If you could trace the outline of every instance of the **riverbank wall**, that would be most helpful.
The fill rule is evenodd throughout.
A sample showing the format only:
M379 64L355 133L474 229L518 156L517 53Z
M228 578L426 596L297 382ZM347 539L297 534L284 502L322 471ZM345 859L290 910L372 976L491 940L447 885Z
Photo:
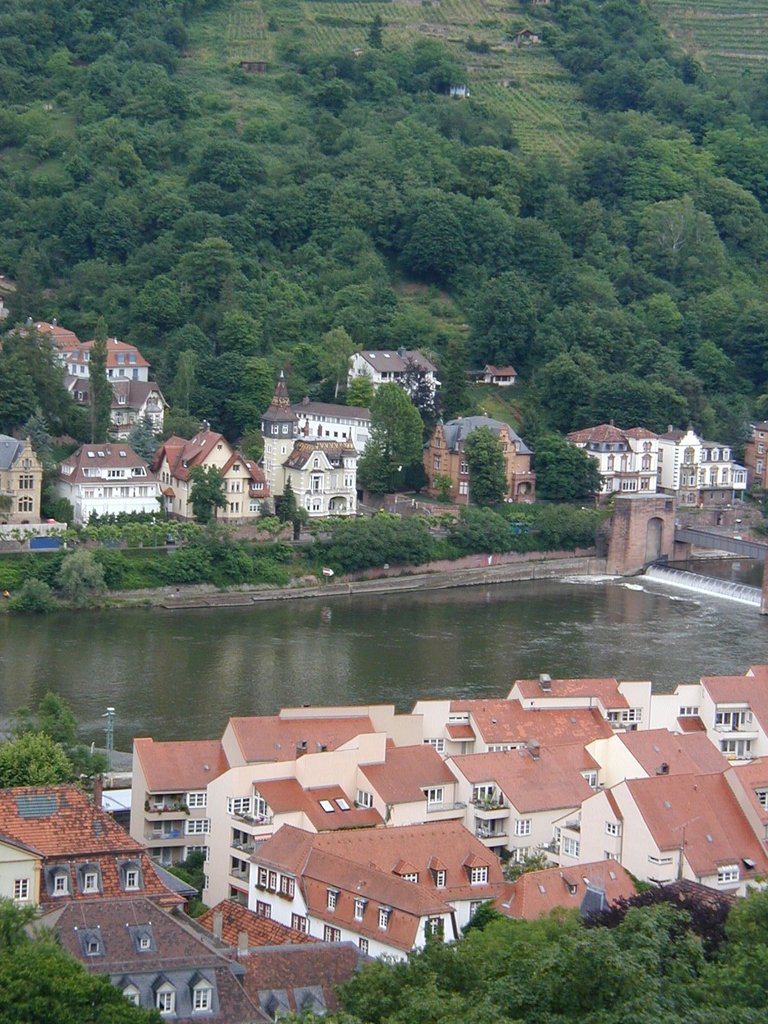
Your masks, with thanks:
M115 594L115 604L152 606L172 610L199 608L248 606L265 601L327 598L357 594L383 594L444 589L467 586L484 586L500 583L539 579L556 579L571 575L605 575L605 559L599 557L591 550L578 550L574 552L538 552L467 556L457 561L447 561L406 568L385 566L352 576L325 578L305 577L297 585L280 588L271 586L239 587L224 591L205 585Z

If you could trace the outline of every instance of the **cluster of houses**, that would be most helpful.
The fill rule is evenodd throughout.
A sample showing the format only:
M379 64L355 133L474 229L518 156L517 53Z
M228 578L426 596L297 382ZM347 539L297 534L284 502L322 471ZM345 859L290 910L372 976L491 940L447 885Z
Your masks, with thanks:
M742 895L768 872L768 666L755 666L743 676L707 677L667 694L651 694L651 682L619 682L614 678L517 680L506 699L420 700L409 714L397 714L393 706L287 708L274 717L231 718L220 740L173 742L135 739L130 832L158 864L176 864L197 850L205 854L205 903L233 901L252 913L324 942L353 942L363 955L402 958L432 935L453 942L481 904L489 902L509 916L530 916L556 905L595 909L634 892L632 878L665 885L682 880L705 885L725 895ZM502 860L522 861L543 853L551 866L518 882L504 882Z
M75 523L86 523L91 515L160 511L182 519L194 518L189 473L194 466L214 467L224 476L227 505L217 514L226 522L254 520L290 487L309 517L356 514L358 504L357 461L371 439L371 416L368 408L312 401L291 402L282 372L261 423L265 451L260 463L247 457L206 423L193 438L169 437L148 463L134 452L125 440L138 421L146 418L156 433L162 432L167 404L157 384L149 379L149 364L136 347L111 337L107 342L107 375L113 390L111 425L112 442L84 446L62 464L56 491L73 505ZM681 506L724 505L738 501L750 483L768 487L768 460L764 455L768 423L756 423L746 450L746 467L736 463L731 446L702 439L690 428L657 434L643 427L621 429L610 422L572 432L566 438L597 461L601 477L600 498L629 493L674 495ZM438 423L424 446L425 493L466 505L470 499L470 472L464 452L465 439L477 428L487 427L499 438L504 453L507 502L535 501L536 477L532 467L532 452L510 424L480 414ZM30 445L0 438L0 498L7 499L0 515L7 522L33 522L39 519L42 470ZM435 365L418 350L356 352L350 359L348 382L365 377L376 391L383 383L396 383L408 390L427 388L434 397L440 386ZM93 341L84 342L54 321L34 324L37 334L50 339L64 370L67 387L78 404L89 404L89 367ZM514 367L488 366L475 377L484 383L506 388L516 383Z

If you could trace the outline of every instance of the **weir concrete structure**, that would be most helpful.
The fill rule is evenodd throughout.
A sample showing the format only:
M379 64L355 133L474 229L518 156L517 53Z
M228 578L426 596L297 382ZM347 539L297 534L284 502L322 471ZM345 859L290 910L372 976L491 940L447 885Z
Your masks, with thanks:
M654 562L661 560L684 561L690 557L692 546L724 551L764 562L764 568L760 614L768 615L768 544L732 536L716 530L698 529L677 525L675 519L675 503L672 497L661 495L623 495L615 497L606 567L608 574L633 575Z

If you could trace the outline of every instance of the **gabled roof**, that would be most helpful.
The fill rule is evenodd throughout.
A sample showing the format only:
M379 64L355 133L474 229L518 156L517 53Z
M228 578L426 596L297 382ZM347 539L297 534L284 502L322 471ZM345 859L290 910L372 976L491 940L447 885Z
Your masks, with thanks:
M376 826L384 823L380 813L371 808L358 808L350 801L341 786L335 785L306 789L295 779L280 780L254 783L255 787L263 797L272 811L277 814L281 813L302 812L317 831Z
M237 946L242 933L246 933L249 948L269 946L273 947L285 944L314 944L320 940L307 934L255 913L235 900L224 900L215 907L207 910L201 917L197 919L197 923L210 932L215 933L216 915L221 913L221 941L230 946Z
M42 923L53 926L64 948L78 959L93 973L110 975L112 982L122 988L132 985L142 993L142 1005L154 1004L154 993L160 980L169 981L177 991L175 1020L198 1020L202 1014L193 1012L191 986L202 979L212 985L215 992L212 1010L202 1015L216 1024L240 1024L244 1021L261 1021L266 1019L251 1001L238 980L243 971L214 948L203 930L196 928L191 921L162 912L152 901L138 898L130 900L94 900L64 907L43 918ZM79 936L83 930L98 935L100 950L96 955L85 955ZM139 940L142 935L150 939L150 946L142 950Z
M39 334L50 338L56 348L62 351L71 351L81 344L77 335L73 332L60 326L54 322L49 322L41 321L34 324L35 330Z
M450 711L469 713L477 734L487 743L509 743L524 744L532 740L549 747L565 744L578 743L585 744L593 740L613 735L613 729L595 708L525 710L517 700L493 699L451 701Z
M581 864L568 868L555 867L523 874L514 882L506 884L503 893L493 904L496 909L509 917L533 920L557 909L581 909L588 891L598 895L606 908L618 900L636 895L636 887L629 874L616 860L604 860L599 862Z
M140 761L149 793L176 793L205 788L207 784L230 768L220 740L167 741L159 742L147 737L139 737L134 740L134 751Z
M246 763L292 760L301 754L337 749L359 735L377 732L368 714L356 716L346 716L335 718L299 718L275 716L251 717L232 717L229 721L229 727Z
M189 440L174 435L167 439L154 455L152 466L154 471L158 470L165 456L168 463L171 475L176 479L187 480L189 476L189 470L196 465L202 465L208 456L220 442L231 452L231 448L222 434L212 431L206 426Z
M456 783L456 779L441 757L430 744L387 748L384 763L362 766L360 770L383 801L388 804L398 804L425 800L424 788Z
M128 368L149 367L148 361L144 358L136 347L115 338L108 338L106 342L107 354L107 368L128 367ZM71 360L77 363L86 363L85 353L90 353L96 341L90 340L79 344L71 353ZM122 355L124 361L118 362L118 355ZM127 355L128 360L124 359Z
M511 440L521 454L531 454L531 451L509 424L484 415L459 417L445 422L442 426L448 450L454 452L459 451L460 446L473 431L482 427L486 427L498 435L503 428L507 431Z
M728 762L703 732L673 733L665 729L629 731L617 734L616 740L624 745L649 775L659 773L662 765L666 766L665 774L681 774L723 772L729 767Z
M764 730L768 732L768 666L753 666L745 676L710 676L701 678L701 685L715 704L747 704Z
M419 350L408 350L402 349L398 351L393 350L361 351L357 353L378 372L388 372L401 373L405 372L408 362L412 362L420 368L428 372L436 373L436 368Z
M580 806L583 801L591 796L593 791L581 773L585 771L596 770L599 766L581 744L574 744L552 748L540 747L534 752L525 748L510 751L463 755L451 758L455 768L473 785L492 782L499 788L517 811L530 813Z
M7 470L12 468L26 445L26 441L17 439L5 434L0 434L0 469Z
M265 1009L270 1005L270 999L275 998L289 1010L300 1014L304 1010L320 1015L338 1010L337 987L351 980L361 965L361 953L351 942L339 943L325 943L317 942L310 945L293 946L285 945L255 950L242 962L246 970L245 987L252 1000Z
M756 790L768 791L768 758L756 758L745 764L731 766L728 776L732 780L734 776L746 795L753 813L757 815L764 826L768 825L768 809L757 799Z
M142 458L125 442L105 442L101 443L83 445L74 453L62 462L59 473L59 479L67 484L84 483L94 483L97 478L86 474L85 470L99 470L104 473L111 469L121 469L125 470L142 469L146 472L141 478L143 482L155 482L155 477L149 470L149 464ZM72 472L66 473L64 468L72 466Z
M618 680L612 677L601 678L549 679L546 691L538 679L516 680L514 687L523 699L534 699L572 697L585 698L596 697L605 709L623 709L629 706L625 696L620 690Z
M517 376L517 371L511 366L500 367L488 364L484 368L484 372L493 376Z
M629 780L619 785L626 786L659 850L670 851L685 849L685 857L698 878L716 875L718 866L733 863L739 865L742 879L768 872L768 859L761 843L750 826L723 773L700 775L671 775Z

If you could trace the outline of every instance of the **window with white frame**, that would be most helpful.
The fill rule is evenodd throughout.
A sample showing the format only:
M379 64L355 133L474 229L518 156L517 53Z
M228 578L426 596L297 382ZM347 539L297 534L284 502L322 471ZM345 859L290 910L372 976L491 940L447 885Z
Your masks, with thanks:
M663 856L665 855L658 856L650 854L648 856L648 861L653 864L658 865L671 865L673 861L672 856Z
M416 883L418 882L418 872L411 872L401 876L404 881Z
M335 910L337 906L339 891L335 889L327 889L327 910Z
M68 875L63 872L60 872L55 875L53 889L54 895L58 895L67 894L69 890Z
M369 951L369 939L361 937L358 941L359 950L362 954L367 955Z
M379 929L384 930L388 928L392 912L390 907L383 906L379 908L378 915L378 925Z
M738 882L740 877L740 872L738 864L718 865L717 874L717 880L718 884L724 884Z
M459 481L459 486L458 490L460 495L468 495L469 491L469 486L467 481Z
M140 882L140 876L138 868L127 868L125 872L125 889L138 889Z
M15 879L13 886L13 899L16 901L25 901L29 899L30 887L29 879Z
M207 793L204 789L203 791L195 791L187 793L186 800L187 805L190 809L195 808L205 808L207 805Z
M496 786L492 783L473 786L472 801L482 803L486 802L490 803L495 799L496 793Z
M699 706L689 705L687 706L681 706L679 709L678 717L699 717Z
M189 835L198 834L206 834L210 832L210 819L206 818L201 818L197 819L187 819L185 823L185 834Z
M82 889L83 893L89 893L98 892L99 887L98 882L98 872L94 871L85 871L83 874L83 878Z
M605 833L611 836L618 837L621 835L621 827L619 823L611 821L605 821Z
M443 753L445 749L445 738L430 738L424 740L424 744L432 746L438 753Z
M165 981L158 989L156 993L156 1007L161 1014L171 1014L175 1012L176 1000L176 995L175 988L169 983Z
M431 787L426 790L427 805L429 806L442 804L444 801L444 787Z
M265 819L269 817L269 808L266 801L261 794L256 793L253 799L253 814L256 818Z
M373 794L370 792L358 789L356 796L356 802L360 807L369 808L369 809L373 807Z
M272 909L271 904L265 901L257 900L255 911L257 916L267 919L271 919L272 915Z
M134 984L129 984L122 991L124 998L134 1005L139 1006L140 1004L140 993L138 988Z
M227 813L231 815L250 815L252 807L252 797L231 797L227 799Z
M570 836L562 836L562 853L567 856L574 857L579 857L580 853L580 841Z
M354 919L361 922L364 918L365 909L367 904L367 900L360 898L356 898L354 902Z
M193 987L193 1004L192 1006L193 1012L203 1012L212 1009L212 987L210 983L206 981L202 981Z
M439 869L434 872L435 884L436 888L444 888L446 884L446 871L443 869Z
M306 917L298 914L293 913L291 919L291 927L295 930L304 933L308 933L308 922Z
M341 942L341 932L339 928L328 925L325 925L323 939L326 942Z
M473 866L470 870L470 884L483 884L488 882L488 867L484 865L482 866Z
M295 881L293 877L285 875L280 875L280 894L289 898L293 898L295 891Z
M764 788L760 789L756 789L755 792L756 797L761 806L765 809L768 809L768 789Z
M526 818L519 818L515 820L514 831L515 836L521 837L530 835L532 830L532 819Z
M427 922L426 929L427 933L434 936L438 936L443 934L444 924L442 917L430 917Z
M588 770L581 773L585 780L592 789L598 789L598 774L596 770Z

